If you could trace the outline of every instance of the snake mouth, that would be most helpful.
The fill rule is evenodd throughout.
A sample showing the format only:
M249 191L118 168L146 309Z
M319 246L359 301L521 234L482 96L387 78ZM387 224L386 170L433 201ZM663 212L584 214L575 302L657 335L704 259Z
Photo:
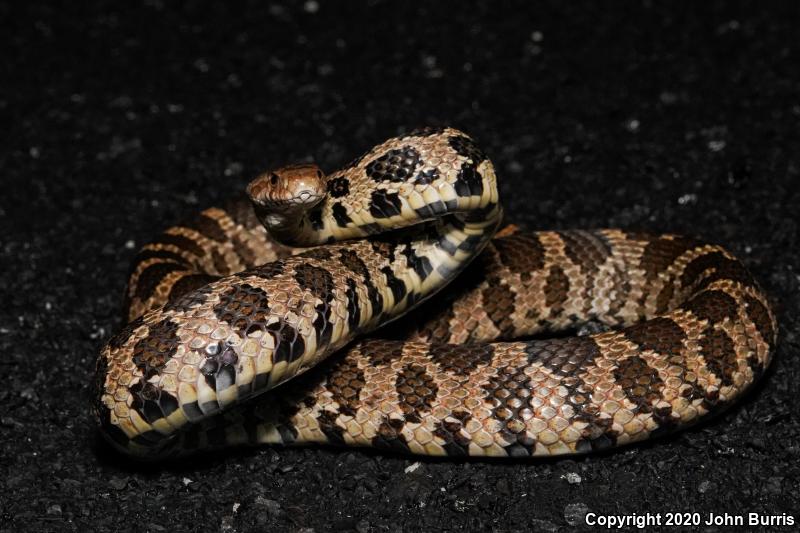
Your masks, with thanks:
M305 205L310 206L316 205L323 197L323 195L307 190L305 190L297 194L296 203Z

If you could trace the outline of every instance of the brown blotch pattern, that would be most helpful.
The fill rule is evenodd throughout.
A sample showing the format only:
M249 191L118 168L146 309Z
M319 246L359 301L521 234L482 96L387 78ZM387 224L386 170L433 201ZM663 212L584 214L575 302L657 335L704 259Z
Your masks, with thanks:
M501 433L505 441L510 443L510 446L520 446L512 455L528 455L535 445L535 440L525 433L526 425L524 420L531 417L533 410L530 403L533 387L523 367L508 366L499 369L482 388L485 394L485 399L492 412L492 417L502 423Z
M733 342L729 336L723 331L718 329L707 329L699 341L701 353L709 369L720 381L723 386L731 386L734 382L734 375L738 368L738 364L735 350Z
M128 323L115 335L108 341L108 346L114 350L120 349L137 329L143 325L144 321L143 317L141 316Z
M159 238L158 242L155 243L156 246L161 245L169 245L190 253L198 258L206 256L206 252L202 246L196 241L184 236L168 233L164 233Z
M284 273L286 269L286 263L283 259L278 261L270 262L251 270L246 270L236 275L241 278L251 276L251 275L265 279L270 279L278 276Z
M605 242L589 232L576 230L567 232L557 232L564 244L564 253L573 263L580 267L581 271L586 275L596 271L598 267L604 263L611 252L610 248Z
M773 344L775 334L771 318L765 306L758 300L748 295L744 297L748 317L752 320L763 340L769 344Z
M555 316L562 311L562 305L567 299L570 283L569 279L561 268L554 264L549 270L544 291L545 295L545 304L552 308L551 315Z
M393 261L395 256L395 252L396 246L394 242L390 242L386 240L376 237L369 240L373 251L380 255L389 261Z
M754 284L753 279L741 263L727 258L721 251L714 251L697 257L688 264L681 275L680 282L683 287L693 286L702 280L697 289L701 289L718 280L724 279L731 280L746 286Z
M223 243L228 240L226 235L215 219L201 213L195 220L189 222L188 227L195 230L207 238L218 242Z
M713 290L707 290L698 294L685 303L681 308L691 312L699 319L706 320L712 323L722 322L725 318L736 319L738 306L734 298L723 291Z
M683 237L675 237L665 236L653 239L653 237L648 235L639 235L636 240L645 240L649 243L645 246L640 263L646 274L647 281L651 282L658 277L660 273L666 270L680 256L699 245L697 241Z
M467 376L480 366L490 365L494 354L494 346L489 344L457 345L444 344L442 345L432 346L429 353L430 358L445 372L461 376Z
M645 360L638 356L632 356L618 362L617 367L614 372L617 383L623 390L628 400L636 406L638 412L647 413L652 412L652 406L661 399L661 394L664 384L659 375L657 370L649 366Z
M349 250L341 250L339 254L339 259L342 264L351 271L364 279L368 279L370 277L368 268L362 259L358 257L358 255L355 251Z
M469 413L462 411L454 411L449 419L446 419L436 424L433 434L438 437L443 441L442 446L449 456L464 456L468 455L468 450L471 439L469 435L464 429L466 424L472 417Z
M170 262L160 262L149 265L139 275L136 285L135 296L143 301L153 296L157 288L167 275L174 272L182 271L186 271L186 267L181 264Z
M670 303L675 293L675 288L673 284L666 284L661 290L658 295L656 301L656 312L659 314L666 312L669 308Z
M210 283L219 279L219 277L205 274L189 274L183 276L174 283L170 290L168 298L168 302L173 302L190 292L194 291L209 284Z
M233 249L237 256L245 266L245 268L252 268L256 266L256 254L244 240L237 236L235 236L232 240Z
M403 413L406 421L413 422L421 422L420 417L429 411L438 391L438 387L432 378L423 366L416 364L408 364L398 373L395 386L398 397L398 406Z
M404 344L400 341L377 339L367 339L357 344L355 348L366 357L372 366L380 366L389 365L394 361L400 358L402 354Z
M484 311L500 333L498 338L502 339L512 338L515 330L515 321L513 317L515 299L515 295L508 286L504 284L499 280L489 281L483 292Z
M180 341L177 335L179 325L171 320L167 319L148 325L148 335L134 344L131 359L144 376L143 380L147 380L161 371L174 354Z
M325 247L318 247L307 251L303 252L302 257L310 259L324 261L329 260L333 258L333 253Z
M338 404L342 414L354 416L360 404L359 394L365 384L363 371L359 369L357 363L351 360L345 360L335 368L327 379L328 386L332 394L332 400Z
M571 338L539 340L527 342L524 350L530 362L540 362L547 368L559 376L566 376L572 374L579 368L589 368L601 353L600 348L593 338L589 337L569 337Z
M537 235L518 233L513 235L493 240L492 244L498 252L500 260L504 266L508 268L512 273L519 274L529 274L544 267L545 255L544 247L536 236Z
M589 424L582 430L583 438L576 445L578 450L601 450L614 446L618 434L611 429L613 421L610 417L603 417L598 406L592 402L592 392L581 377L580 370L589 371L595 366L595 360L602 355L600 347L592 337L572 337L563 339L552 339L526 342L525 352L530 363L541 363L554 374L561 377L560 383L566 390L564 397L566 404L571 406L575 412L574 419Z
M338 198L345 196L349 193L349 180L342 176L341 176L331 179L327 183L327 189L331 197Z
M448 342L451 334L451 320L455 317L455 312L453 306L447 306L446 308L436 313L422 321L423 325L418 334L420 340L432 342ZM402 327L406 324L400 324L402 334Z
M420 161L420 154L411 145L397 149L389 150L367 164L365 172L371 179L377 182L402 182L408 180L413 174Z
M474 140L465 136L454 136L449 138L449 144L458 154L470 160L473 165L476 165L487 158L484 153L477 145Z
M679 355L683 347L683 342L686 336L682 328L671 319L664 317L658 317L649 321L638 324L625 329L624 333L628 340L636 344L643 350L652 350L660 354L675 355Z
M222 276L230 274L230 269L228 261L223 254L216 250L211 250L212 259L216 273Z
M264 290L247 283L228 288L220 294L219 301L213 308L213 312L219 320L227 323L234 329L248 334L257 329L265 330L270 311L268 294Z
M294 266L295 274L295 279L302 288L314 294L324 301L330 301L334 298L333 291L335 287L333 278L329 271L323 268L304 263L302 263Z

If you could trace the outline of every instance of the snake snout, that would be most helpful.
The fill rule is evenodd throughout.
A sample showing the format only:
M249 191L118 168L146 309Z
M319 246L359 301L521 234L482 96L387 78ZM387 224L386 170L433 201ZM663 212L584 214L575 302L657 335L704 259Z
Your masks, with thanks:
M311 207L320 201L326 193L326 185L322 171L315 165L307 164L285 167L259 175L247 187L248 194L253 202L267 209L274 209L279 211L285 207Z

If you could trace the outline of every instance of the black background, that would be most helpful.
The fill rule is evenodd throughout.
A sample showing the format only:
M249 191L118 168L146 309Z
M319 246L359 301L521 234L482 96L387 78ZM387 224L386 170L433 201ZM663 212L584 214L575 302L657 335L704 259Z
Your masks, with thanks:
M800 118L799 4L698 2L681 6L669 2L469 3L463 2L187 3L143 2L71 3L59 10L32 2L0 3L3 57L0 234L2 274L0 286L0 530L241 531L283 528L290 531L561 530L589 511L601 514L682 511L800 513L798 386L798 234ZM472 134L496 164L509 220L537 229L615 226L686 233L723 244L740 256L769 291L779 310L781 337L776 359L765 379L736 409L700 427L654 443L589 458L515 463L420 460L356 450L267 448L199 458L174 466L144 466L126 462L98 442L86 409L95 353L119 324L121 293L135 249L167 225L229 196L263 167L312 158L330 171L385 138L424 125L453 125Z

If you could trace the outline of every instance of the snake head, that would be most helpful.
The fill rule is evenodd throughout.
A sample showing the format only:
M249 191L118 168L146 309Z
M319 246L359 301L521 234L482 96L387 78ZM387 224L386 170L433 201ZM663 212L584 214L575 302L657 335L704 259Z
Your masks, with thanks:
M320 202L326 194L326 185L324 173L315 165L309 164L284 167L261 174L251 181L247 188L247 194L256 207L266 213L286 214L309 210Z
M272 235L280 242L290 245L303 245L302 235L304 226L308 226L306 221L308 213L322 202L327 197L327 187L325 175L316 165L306 164L284 167L263 173L250 182L246 189L254 208L255 214Z

